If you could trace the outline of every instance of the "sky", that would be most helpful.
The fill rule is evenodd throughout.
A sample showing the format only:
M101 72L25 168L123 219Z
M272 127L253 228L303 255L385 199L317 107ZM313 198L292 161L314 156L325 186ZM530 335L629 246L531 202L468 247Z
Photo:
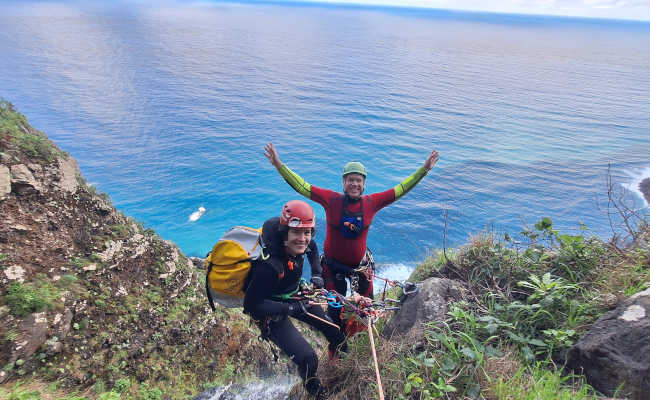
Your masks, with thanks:
M295 0L299 2L319 2L353 4L361 4L391 6L423 7L430 8L463 10L468 11L480 11L525 14L535 14L594 18L625 19L650 21L650 0L334 0L330 1L322 0ZM283 0L289 2L294 0Z

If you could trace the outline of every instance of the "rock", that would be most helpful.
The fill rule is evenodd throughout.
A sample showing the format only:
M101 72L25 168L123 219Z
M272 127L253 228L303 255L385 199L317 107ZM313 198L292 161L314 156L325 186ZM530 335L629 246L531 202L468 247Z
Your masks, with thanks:
M0 165L0 200L5 200L11 192L11 180L10 171L8 167L4 165Z
M60 353L62 350L62 343L57 341L53 343L47 347L47 351L48 355L54 355Z
M650 178L644 178L639 184L639 189L643 195L648 205L649 203L650 205Z
M111 241L107 243L107 249L103 252L97 255L102 262L107 262L113 259L122 249L123 243L120 241Z
M567 355L568 366L576 371L585 375L589 383L598 390L607 395L620 397L624 395L633 400L646 399L650 388L650 288L633 296L614 310L603 315L591 328L569 351ZM621 391L618 391L620 384L624 385Z
M13 353L10 358L10 362L16 361L18 359L27 359L38 349L45 343L47 337L48 323L45 312L34 313L27 317L21 324L20 329L22 336L25 340L16 346Z
M397 313L387 324L383 332L384 337L390 337L397 335L413 335L416 337L421 337L420 329L421 325L427 322L444 320L448 311L448 304L453 301L460 299L463 289L458 282L449 279L441 278L430 278L417 285L420 287L417 294L408 296Z
M11 166L11 182L13 191L19 194L23 194L31 192L40 192L41 188L29 169L23 164L19 164Z
M108 202L103 199L97 196L94 200L94 205L95 211L98 215L102 216L106 216L110 214L113 210L113 208Z
M15 160L15 157L14 157L9 154L2 152L0 152L0 162L4 164L9 164Z
M12 265L5 269L4 272L5 276L11 281L25 282L24 281L25 271L25 269L18 265Z
M97 269L97 265L94 263L92 263L82 268L83 271L95 271Z
M201 269L204 270L205 268L205 259L197 257L189 257L189 258L192 263L197 269Z
M72 193L76 192L79 185L77 178L80 174L79 168L75 159L69 156L67 160L59 157L57 160L59 167L60 177L60 181L56 184L63 190Z
M121 285L120 285L116 294L116 296L127 296L128 294L128 293L125 287Z
M70 330L73 317L72 311L67 307L64 312L63 317L59 321L55 321L56 329L56 336L60 338L61 340L65 339Z
M37 175L42 173L43 169L41 165L32 163L31 163L27 165L27 166L29 170L37 174Z
M20 224L16 224L16 225L11 226L11 229L17 232L22 234L27 233L30 231L31 231L31 229L25 226Z
M63 347L62 343L59 341L57 337L53 337L46 342L46 353L48 356L52 356L57 354L61 352Z

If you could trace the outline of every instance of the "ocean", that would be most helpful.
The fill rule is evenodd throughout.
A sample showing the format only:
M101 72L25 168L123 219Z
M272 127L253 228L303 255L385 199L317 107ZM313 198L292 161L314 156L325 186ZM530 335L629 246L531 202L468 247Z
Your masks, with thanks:
M366 193L389 189L413 172L433 148L440 153L440 162L414 190L376 215L368 240L383 275L404 280L416 264L437 249L462 245L473 235L486 231L514 236L544 217L551 217L556 228L568 233L580 233L580 224L607 241L614 233L608 217L608 176L616 196L621 196L630 208L649 211L636 186L650 172L650 23L396 8L307 4L200 2L154 2L0 1L0 97L11 102L36 126L77 159L83 174L99 191L108 193L117 208L177 244L189 256L204 256L221 234L234 225L260 226L267 218L278 215L283 202L300 197L282 180L262 153L265 143L274 142L283 162L314 185L340 191L342 166L351 159L363 162L368 170ZM324 211L314 203L318 221L317 243L322 246L325 230Z

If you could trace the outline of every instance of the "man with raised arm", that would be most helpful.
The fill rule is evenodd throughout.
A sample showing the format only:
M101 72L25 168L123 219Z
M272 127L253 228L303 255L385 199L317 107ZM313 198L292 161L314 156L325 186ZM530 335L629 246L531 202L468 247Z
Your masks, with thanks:
M423 165L396 186L385 191L367 195L363 194L367 174L364 165L356 161L347 163L343 168L342 177L343 194L311 185L281 162L277 151L271 142L264 147L264 154L285 180L296 192L322 205L326 213L327 226L322 267L325 286L328 290L335 290L345 296L347 289L346 277L358 282L358 289L353 286L353 290L366 297L372 297L373 290L371 278L367 274L356 272L363 260L372 258L366 246L368 229L376 213L381 209L403 196L416 185L435 165L439 158L438 151L432 151L427 157Z

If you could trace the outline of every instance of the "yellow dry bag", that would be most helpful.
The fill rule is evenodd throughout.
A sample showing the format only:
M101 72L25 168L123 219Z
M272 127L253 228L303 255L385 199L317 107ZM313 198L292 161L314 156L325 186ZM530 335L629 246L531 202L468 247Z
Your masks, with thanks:
M206 259L206 290L211 309L215 310L214 301L226 307L241 307L243 303L244 293L248 275L251 268L251 261L260 256L261 252L261 228L257 229L241 226L236 226L227 231L214 246Z

